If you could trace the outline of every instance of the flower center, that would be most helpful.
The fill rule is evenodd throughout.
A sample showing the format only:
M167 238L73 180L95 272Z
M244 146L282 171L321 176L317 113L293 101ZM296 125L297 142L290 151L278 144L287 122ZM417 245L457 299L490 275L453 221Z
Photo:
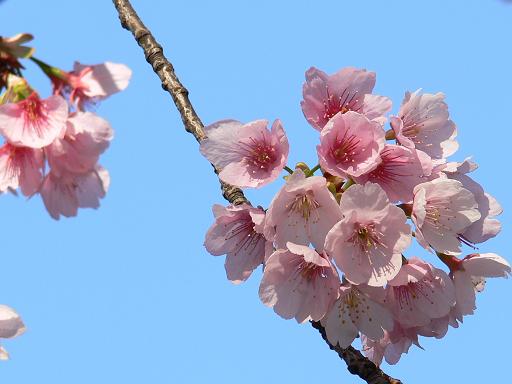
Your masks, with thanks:
M349 135L346 131L344 135L341 139L339 138L336 139L335 144L331 149L331 154L337 163L355 163L354 157L357 153L358 146L361 140L354 135L347 136Z
M289 207L289 211L298 213L307 221L310 217L313 211L320 207L320 204L316 201L312 192L309 191L302 195L297 195Z
M349 241L356 245L360 248L362 252L367 253L373 248L375 248L381 244L382 233L375 228L375 224L371 223L372 224L361 225L363 224L356 224L353 234Z
M327 85L326 90L327 98L323 101L324 109L324 119L328 120L338 113L340 112L343 114L349 111L354 111L356 112L360 110L359 101L357 97L357 91L351 93L348 89L344 89L341 95L337 97L335 94L331 94Z

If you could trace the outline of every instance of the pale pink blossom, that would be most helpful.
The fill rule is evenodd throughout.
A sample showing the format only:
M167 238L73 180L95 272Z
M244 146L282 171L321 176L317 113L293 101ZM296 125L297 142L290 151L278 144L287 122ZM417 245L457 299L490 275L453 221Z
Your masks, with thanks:
M74 114L68 119L67 126L64 137L56 139L50 146L46 147L46 152L48 160L53 172L61 170L77 173L84 173L94 169L99 157L108 147L113 135L113 131L109 123L105 120L93 113L87 112L79 112Z
M273 308L278 315L286 319L295 318L297 322L301 323L307 320L318 321L322 319L337 299L340 282L337 271L325 255L321 255L309 247L288 242L285 249L278 249L270 256L265 265L264 273L259 290L259 297L265 305Z
M337 265L345 274L346 279L355 284L367 284L373 286L383 286L397 275L402 265L402 253L411 243L411 229L407 222L407 218L402 210L390 203L384 190L378 184L368 183L364 185L353 185L342 195L340 206L344 216L329 232L326 237L325 248L328 254L333 257Z
M498 277L503 277L507 278L511 273L511 266L505 259L498 255L493 253L485 253L481 254L471 254L460 260L452 256L443 256L448 259L455 288L456 302L455 315L460 322L463 316L473 314L476 307L475 303L476 301L475 292L482 292L485 286L485 278Z
M204 128L208 137L201 141L200 148L201 152L216 168L220 169L219 177L225 182L242 188L246 187L257 188L274 181L285 167L289 149L289 144L280 120L275 120L269 132L267 128L268 121L264 120L259 120L244 124L234 120L223 120Z
M240 204L242 205L224 207L220 205L213 205L213 212L216 220L207 232L204 245L209 253L215 256L226 255L225 268L228 279L234 283L237 284L247 280L254 270L263 263L265 257L270 255L273 251L271 242L266 240L263 234L263 228L265 217L265 212L260 207L255 208L247 204Z
M42 180L42 170L44 163L43 151L40 149L34 149L26 147L20 147L14 146L6 142L0 149L0 192L5 192L8 190L15 190L19 187L25 196L30 196L38 190Z
M77 106L79 110L84 110L88 104L104 99L127 88L133 72L126 66L127 65L109 62L93 65L84 65L78 62L75 62L73 71L69 72L59 71L54 71L52 78L54 94L69 95L70 101Z
M385 120L384 115L390 110L392 105L391 100L383 96L371 95L375 82L376 76L374 72L369 72L363 69L347 67L332 75L328 75L319 69L312 67L306 73L306 81L303 87L303 98L301 105L304 115L310 124L316 129L321 131L330 119L337 114L352 111L364 114L371 120L376 119L382 124Z
M63 133L65 129L68 116L68 106L65 100L60 96L55 95L43 100L34 92L27 98L16 103L9 103L0 105L0 132L6 139L10 143L17 146L23 146L33 148L41 148L47 146Z
M372 361L377 365L380 365L384 357L388 364L395 365L404 353L408 353L409 349L413 344L421 348L422 348L418 340L418 334L415 328L404 329L398 322L395 322L391 331L385 331L382 338L374 340L363 334L361 338L363 353Z
M331 344L346 348L350 345L360 332L373 339L379 339L384 337L384 330L391 330L393 327L393 319L391 313L372 296L381 296L384 291L382 288L374 288L362 285L356 286L347 283L340 287L339 298L330 311L321 322L326 331L327 338Z
M0 305L0 339L5 338L13 338L18 336L22 334L25 330L25 326L22 320L18 314L11 308L5 305ZM0 360L7 360L9 356L6 350L0 345Z
M479 220L481 216L474 196L469 190L465 189L459 181L441 178L417 185L414 189L414 199L411 217L416 227L415 237L426 250L432 247L435 251L445 253L460 253L460 237L471 224Z
M57 220L62 216L69 217L76 216L78 208L98 208L100 204L99 200L105 196L109 186L110 178L107 170L98 165L94 169L86 173L80 174L65 172L56 173L52 171L45 177L40 190L41 195L46 208L51 216Z
M413 190L415 186L428 180L432 170L432 161L430 157L421 151L397 145L386 145L380 154L380 162L376 168L370 172L354 178L357 183L362 184L370 182L379 184L386 192L390 201L395 202L401 201L406 203L412 201L413 197Z
M320 143L317 147L320 164L322 168L333 175L345 178L360 176L371 171L377 167L381 160L379 156L385 144L385 133L381 125L358 113L349 111L343 114L340 113L331 118L321 133L320 139Z
M265 225L265 232L268 238L274 240L277 248L284 249L289 241L297 244L306 245L312 244L319 252L323 251L326 234L342 216L339 205L327 187L326 178L319 176L306 177L302 169L296 169L294 173L289 177L286 183L274 197L268 209Z
M392 117L390 120L397 142L407 147L418 149L426 153L434 159L443 159L453 154L458 148L458 144L455 138L457 134L456 126L449 118L448 107L444 101L444 93L430 94L426 93L422 94L420 89L413 93L407 92L406 93L399 112L398 117Z
M402 267L394 279L389 282L387 289L386 306L390 308L396 320L400 323L403 328L416 327L424 326L430 324L432 320L444 317L449 314L451 309L455 304L455 288L449 276L443 271L417 258L411 258Z
M463 187L468 190L474 195L481 217L467 228L460 234L463 241L475 244L484 242L491 238L496 236L501 230L501 223L495 217L502 213L502 208L496 199L492 196L484 191L481 185L466 174L478 169L478 165L467 158L463 163L450 163L445 166L443 170L447 177L461 182Z

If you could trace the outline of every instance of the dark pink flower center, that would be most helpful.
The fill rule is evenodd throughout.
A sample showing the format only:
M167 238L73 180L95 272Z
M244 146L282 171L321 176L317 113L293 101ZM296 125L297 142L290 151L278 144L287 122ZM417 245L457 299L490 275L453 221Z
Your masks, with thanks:
M412 164L412 161L408 158L399 155L393 154L393 151L388 149L384 149L380 156L381 156L382 162L378 165L376 169L369 173L369 180L378 180L382 182L390 183L395 182L401 182L403 177L412 176L412 174L403 172L405 170L402 168Z
M299 265L298 268L302 277L308 281L313 281L317 279L318 278L325 278L326 276L325 272L324 271L324 267L323 267L311 262L302 261Z
M232 227L226 232L225 239L226 241L234 238L238 240L235 243L234 249L232 251L234 255L236 255L241 252L247 253L246 252L250 253L255 250L261 240L265 241L265 240L262 234L256 232L254 228L254 224L251 219L249 215L246 219L241 219L232 225ZM227 229L228 224L224 225Z
M362 140L355 135L345 132L342 138L337 136L333 146L330 148L331 155L335 161L339 164L354 163L355 161L354 157L358 155L360 150L364 152L364 148L360 149L359 145Z
M259 170L267 170L272 169L277 159L276 149L267 139L263 134L261 138L255 138L251 137L249 142L244 143L240 143L246 163L253 168L251 173L255 173Z
M414 300L421 296L428 300L433 305L432 297L435 292L433 288L433 282L426 278L422 280L417 282L411 282L406 285L396 286L393 287L393 293L396 299L399 304L401 310L407 309L410 311L414 311Z
M324 107L324 119L328 121L330 119L335 115L340 112L345 113L349 111L353 111L358 112L361 108L357 95L358 91L351 91L347 89L344 89L341 95L337 96L336 94L331 94L327 85L326 90L327 98L323 101Z

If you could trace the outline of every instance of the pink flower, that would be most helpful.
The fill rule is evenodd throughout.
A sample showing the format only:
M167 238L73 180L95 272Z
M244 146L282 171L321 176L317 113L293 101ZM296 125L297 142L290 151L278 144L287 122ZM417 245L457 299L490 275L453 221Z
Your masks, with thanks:
M256 208L246 204L236 206L232 206L224 207L220 205L213 205L213 211L215 218L215 222L209 229L206 235L204 244L208 252L214 256L218 256L226 254L226 259L225 266L227 278L234 283L237 284L247 280L255 268L262 264L266 256L272 253L272 243L266 240L262 233L265 216L265 212L260 207Z
M382 338L373 340L365 335L362 335L361 341L363 346L362 350L367 357L377 365L381 364L383 357L388 364L394 365L398 362L402 354L407 353L412 344L422 348L418 340L418 335L415 328L404 329L396 321L391 331L385 331Z
M447 256L450 260L450 267L452 271L453 282L455 287L456 303L455 314L460 322L463 316L473 314L476 307L475 303L476 301L475 292L482 292L485 286L485 278L496 277L503 277L507 278L511 273L511 266L505 259L498 255L493 253L486 253L484 254L472 254L467 256L463 259L459 260L452 256Z
M17 147L7 143L0 147L0 192L5 192L10 189L15 191L19 186L24 196L30 196L37 192L42 180L42 170L44 163L43 151L40 149L35 149L24 147Z
M330 119L338 113L352 111L364 114L371 120L376 119L382 123L386 120L383 116L391 109L392 102L388 98L371 94L375 83L376 73L349 67L345 68L331 76L313 67L306 72L306 82L303 87L303 100L301 106L305 117L314 128L321 131Z
M369 181L380 185L386 192L390 201L395 202L399 201L406 202L412 201L413 197L413 190L415 186L426 181L432 170L432 161L430 157L421 151L396 145L386 145L380 154L381 161L378 166L370 172L354 178L357 183L363 184Z
M73 72L65 72L57 69L58 75L50 74L53 82L54 94L69 95L71 103L75 104L79 110L84 110L87 104L104 99L127 88L131 78L132 72L126 65L108 62L95 65L85 65L75 62Z
M463 187L461 183L455 180L443 179L436 179L431 181L417 185L414 189L414 199L411 217L416 227L416 238L421 245L427 249L431 247L438 252L447 253L460 253L460 235L473 223L480 219L480 215L476 201L472 193Z
M336 270L327 257L320 255L308 247L287 242L287 249L280 249L274 252L266 262L263 278L260 285L259 292L260 298L265 305L273 308L276 313L286 319L294 318L300 323L309 320L317 321L324 317L337 298L340 281Z
M321 167L333 175L345 178L352 177L357 177L369 172L376 168L381 160L379 156L385 144L385 134L380 124L370 120L361 114L354 112L346 112L348 113L334 115L321 132L320 143L317 147L317 150Z
M306 177L301 169L297 169L288 179L286 183L274 197L268 209L265 227L265 233L268 239L274 239L277 249L284 249L289 241L297 244L306 245L312 244L319 252L323 251L326 234L342 216L339 206L332 194L327 188L325 177L316 176Z
M411 231L404 213L400 208L390 204L385 192L378 184L368 183L364 185L353 185L342 195L340 206L344 216L329 232L326 237L325 246L327 253L334 258L337 266L344 272L347 279L355 284L367 284L373 286L382 286L395 277L402 266L402 253L411 243Z
M449 314L451 309L455 304L455 289L451 280L445 272L417 258L411 258L407 264L403 265L400 271L393 280L389 281L387 289L386 306L391 309L396 320L400 323L403 328L418 327L428 325L432 319L441 318Z
M46 148L46 152L48 160L53 172L63 169L65 171L76 173L84 173L94 169L99 157L108 147L109 143L113 136L113 132L110 125L107 121L92 113L88 112L79 112L69 117L67 124L67 128L64 137L56 139L51 145Z
M52 96L42 101L34 91L28 98L17 103L11 103L0 105L0 132L12 145L34 148L41 148L48 145L64 132L68 115L68 106L65 100L59 96Z
M223 120L204 128L208 137L201 142L200 147L201 153L217 168L221 169L219 176L224 182L243 188L245 187L258 188L275 180L286 164L289 148L288 142L280 120L275 120L270 132L267 128L267 120L258 120L245 124L232 120Z
M376 300L371 296L374 295L380 296L383 292L383 288L374 288L363 286L356 286L348 284L344 284L340 289L340 297L329 312L321 322L325 328L327 337L329 341L332 345L338 345L343 348L347 348L359 334L359 332L373 339L379 339L384 336L384 330L390 330L393 326L393 319L390 312Z
M59 172L58 174L52 171L46 176L41 187L40 193L47 210L52 217L57 220L62 216L69 217L76 216L78 208L98 208L100 199L104 197L108 189L110 181L108 171L98 165L95 169L83 174L78 174L67 172Z
M454 153L458 148L458 144L455 138L457 134L456 126L449 118L448 108L444 100L444 94L440 93L434 94L420 94L421 89L413 93L407 92L401 106L398 117L392 117L390 121L396 137L397 142L409 148L416 148L426 153L434 159L442 159L447 157Z
M462 241L475 244L484 242L498 234L501 230L501 223L494 217L502 213L502 209L500 205L494 197L484 191L481 185L466 174L478 168L478 165L467 158L463 163L448 163L443 171L444 171L448 178L461 182L463 187L468 190L474 195L480 215L480 219L472 223L460 236Z
M16 337L20 335L25 331L25 327L23 322L18 314L11 308L5 305L0 305L0 338L12 338ZM7 351L0 346L0 360L7 360L9 357Z

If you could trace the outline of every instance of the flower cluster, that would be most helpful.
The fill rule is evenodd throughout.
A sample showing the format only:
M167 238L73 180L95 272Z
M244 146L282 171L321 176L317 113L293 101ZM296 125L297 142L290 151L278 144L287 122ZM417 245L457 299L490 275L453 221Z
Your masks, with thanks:
M502 227L495 217L502 212L497 201L468 175L477 167L472 161L448 162L447 158L458 150L456 126L451 119L442 93L407 92L396 115L388 115L393 106L389 98L372 93L376 77L374 72L348 67L331 76L313 67L307 71L301 106L306 120L319 132L318 165L312 168L300 162L293 170L286 166L289 146L282 124L277 119L268 130L267 121L261 120L245 124L232 120L221 121L206 127L207 138L201 142L200 152L220 171L219 176L224 182L243 188L259 188L277 179L284 169L290 173L266 210L246 204L235 206L214 206L215 221L206 234L205 247L213 255L227 255L225 266L228 279L236 284L245 281L258 266L263 265L263 275L259 290L261 301L285 319L295 318L299 323L309 320L321 322L330 343L345 348L360 336L367 356L379 365L383 359L394 365L413 343L419 346L419 336L442 338L450 326L456 327L475 310L475 292L482 292L487 277L506 277L512 270L506 259L492 253L473 253L461 258L465 246L475 249L475 245L496 236ZM447 268L447 272L418 257L404 255L414 239L434 258L442 261ZM320 169L322 176L314 175Z
M76 216L78 208L98 208L100 199L106 195L109 184L109 173L97 163L100 156L108 147L114 133L109 122L89 110L92 105L127 87L131 76L131 70L123 64L106 63L97 65L84 65L77 62L70 73L51 66L33 57L33 49L20 45L32 39L27 33L10 38L0 38L0 90L7 89L0 97L0 132L5 142L0 148L0 192L14 192L19 189L22 194L29 197L39 193L50 215L56 220L62 216ZM30 58L52 80L53 94L47 98L42 98L27 82L22 76L20 58Z

